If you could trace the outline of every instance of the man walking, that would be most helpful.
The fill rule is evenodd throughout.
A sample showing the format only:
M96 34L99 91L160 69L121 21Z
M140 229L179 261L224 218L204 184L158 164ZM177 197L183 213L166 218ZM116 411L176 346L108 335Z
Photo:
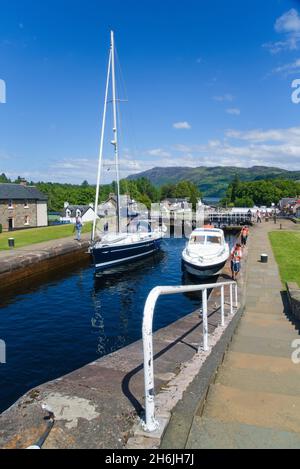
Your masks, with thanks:
M75 224L76 234L76 238L79 243L81 240L81 236L82 224L82 220L80 216L78 216L77 215Z
M261 218L261 214L259 210L258 209L256 213L257 217L257 223L261 223L262 222Z

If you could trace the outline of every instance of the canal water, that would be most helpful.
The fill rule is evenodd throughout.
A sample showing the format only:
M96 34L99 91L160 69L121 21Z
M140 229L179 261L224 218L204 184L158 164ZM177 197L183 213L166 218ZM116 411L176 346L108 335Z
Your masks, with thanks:
M72 269L62 265L60 272L40 276L38 280L30 279L17 288L0 292L0 338L6 342L6 364L0 364L0 412L6 409L28 390L45 382L59 377L141 338L142 317L145 301L151 289L158 285L179 285L183 283L193 283L192 279L183 276L181 270L181 253L185 245L186 239L164 239L162 252L154 256L129 266L113 276L95 279L92 269L88 261ZM201 293L165 296L159 299L154 318L154 330L161 328L192 312L201 305Z

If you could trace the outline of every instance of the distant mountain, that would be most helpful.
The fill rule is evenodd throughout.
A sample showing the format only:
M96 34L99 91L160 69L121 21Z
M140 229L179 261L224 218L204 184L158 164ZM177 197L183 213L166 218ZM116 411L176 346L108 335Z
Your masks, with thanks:
M195 183L206 197L223 197L228 185L237 174L241 181L252 181L262 179L272 179L276 178L296 180L300 180L300 171L290 171L274 167L256 166L249 168L215 166L217 167L199 167L195 168L187 167L158 167L136 174L128 176L128 179L137 179L141 177L145 177L151 181L154 185L159 186L168 183L177 183L182 180L188 180Z

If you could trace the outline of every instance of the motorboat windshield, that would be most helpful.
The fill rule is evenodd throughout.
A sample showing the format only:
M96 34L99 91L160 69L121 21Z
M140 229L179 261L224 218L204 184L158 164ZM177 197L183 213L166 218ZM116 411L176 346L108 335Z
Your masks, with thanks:
M190 245L206 246L210 245L214 245L218 246L223 244L223 238L222 234L218 233L193 233L190 238L190 242L189 240Z

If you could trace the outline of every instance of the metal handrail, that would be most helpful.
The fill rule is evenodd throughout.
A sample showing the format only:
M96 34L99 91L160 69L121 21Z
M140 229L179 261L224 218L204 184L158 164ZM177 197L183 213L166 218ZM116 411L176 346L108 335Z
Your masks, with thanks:
M142 331L143 337L144 367L145 399L145 420L143 424L144 431L153 432L160 426L155 417L154 386L153 346L153 319L155 307L159 296L164 295L202 291L202 306L203 328L203 347L204 351L209 351L208 337L207 302L207 290L217 288L221 288L221 325L225 326L224 303L224 293L225 286L229 286L230 308L230 314L234 314L233 307L233 285L235 285L235 308L238 304L237 283L233 281L210 284L183 286L158 286L153 289L148 296L145 304L144 311ZM202 348L200 344L199 350Z

